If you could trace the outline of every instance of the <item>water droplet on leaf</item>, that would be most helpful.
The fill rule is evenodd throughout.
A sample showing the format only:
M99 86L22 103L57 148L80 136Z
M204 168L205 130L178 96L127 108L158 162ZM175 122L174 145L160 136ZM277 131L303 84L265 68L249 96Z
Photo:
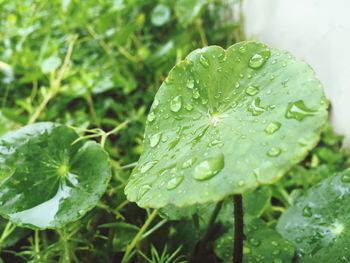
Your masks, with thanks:
M269 123L265 129L265 132L270 135L274 133L280 129L281 125L281 123L279 122L271 122L270 125Z
M266 111L265 108L261 107L260 105L261 101L260 98L255 98L255 99L251 101L248 105L248 111L252 113L253 116L257 116L261 114Z
M158 163L158 161L151 161L144 163L141 167L140 171L142 172L140 173L145 173L151 169L154 165Z
M171 190L174 189L179 186L182 181L183 181L184 177L182 176L177 176L172 178L168 181L167 186L167 190Z
M310 109L309 108L305 106L304 101L300 100L299 101L293 102L288 104L288 105L285 116L288 119L295 119L299 121L305 120L303 119L306 117L315 115L315 111Z
M254 96L255 95L259 92L259 88L255 86L250 86L246 89L245 93L246 91L246 95L247 94L251 96Z
M267 155L271 157L276 157L280 155L281 153L281 149L278 147L272 147L272 148L268 150Z
M153 147L157 146L159 143L162 136L162 134L163 133L159 132L155 134L153 134L150 138L150 146Z
M193 177L197 180L206 180L211 178L221 171L223 169L224 165L224 155L221 153L214 156L212 156L205 160L201 162L194 168L194 172Z
M177 112L181 109L182 105L182 99L181 95L179 95L175 97L171 100L170 105L170 107L171 111L176 112Z

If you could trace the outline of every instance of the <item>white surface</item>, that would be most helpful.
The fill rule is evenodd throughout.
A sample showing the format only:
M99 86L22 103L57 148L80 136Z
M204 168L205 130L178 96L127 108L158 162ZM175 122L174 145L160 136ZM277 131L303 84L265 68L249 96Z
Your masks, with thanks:
M265 43L273 47L280 48L290 51L296 56L306 61L313 67L325 88L326 95L330 100L332 104L332 110L331 119L336 132L346 136L346 146L350 148L350 0L244 0L245 31L247 39L254 39Z

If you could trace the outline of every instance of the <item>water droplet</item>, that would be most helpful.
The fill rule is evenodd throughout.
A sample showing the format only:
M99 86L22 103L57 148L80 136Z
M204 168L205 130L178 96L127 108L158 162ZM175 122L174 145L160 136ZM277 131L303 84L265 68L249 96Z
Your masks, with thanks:
M258 240L254 238L252 238L251 237L250 242L254 247L258 247L259 246L261 242Z
M239 180L237 184L240 188L241 187L245 185L245 184L244 180Z
M257 69L263 66L269 57L270 55L270 50L268 49L265 50L260 52L253 55L249 61L249 67L254 68L252 69Z
M271 242L272 246L276 246L277 247L278 246L278 242L274 241Z
M140 173L145 173L151 169L154 165L158 163L158 161L151 161L144 163L141 167L140 171L142 172Z
M312 208L308 205L307 205L303 208L302 212L303 216L307 217L311 217L313 215L312 210Z
M179 186L182 181L183 181L184 177L182 176L178 176L171 178L167 183L167 190L172 190Z
M280 254L280 250L276 249L278 250L274 250L272 253L274 256L275 254L275 256Z
M267 155L271 157L276 157L280 155L281 153L281 149L278 147L272 147L272 148L268 150Z
M194 80L193 79L189 79L187 82L187 86L186 84L187 88L192 89L194 88Z
M341 178L341 181L344 183L350 183L350 171L345 171Z
M259 88L255 86L250 86L246 89L245 93L246 91L246 95L247 94L251 96L254 96L255 95L259 92Z
M240 83L238 82L235 83L235 88L239 88L240 87Z
M185 107L186 110L191 111L193 108L194 107L190 104L186 104Z
M149 185L145 185L141 186L138 193L137 198L138 202L151 188L151 186Z
M155 98L153 103L153 107L155 110L158 106L160 102L159 101L157 98Z
M170 105L170 107L171 111L176 112L177 112L181 109L182 105L182 99L181 95L179 95L175 97L171 100Z
M155 120L155 115L153 111L152 111L148 114L147 119L150 123L151 122Z
M293 102L288 104L288 105L285 116L288 119L295 119L299 121L305 120L303 119L306 117L315 115L315 111L310 109L305 106L304 101L300 100L299 101Z
M194 88L192 92L193 98L198 99L200 97L199 90L196 88Z
M264 108L260 106L260 98L255 98L255 99L251 101L248 105L248 111L252 113L253 116L257 116L261 114L266 111L265 108Z
M265 129L265 132L270 135L274 133L280 129L281 125L281 123L279 122L271 122L270 125L269 123Z
M221 171L223 169L224 165L224 156L221 152L218 155L212 156L201 162L194 168L194 172L193 177L197 180L206 180L211 178Z
M242 46L238 49L239 53L244 54L246 51L246 47L244 46Z
M206 59L202 53L200 56L200 59L199 59L202 66L206 68L210 67L209 66L209 62L207 58Z
M153 147L157 146L159 143L162 136L162 134L163 133L159 132L155 134L153 134L150 138L150 146Z
M191 158L187 160L183 163L182 168L185 168L183 169L191 167L194 163L196 159L197 158Z

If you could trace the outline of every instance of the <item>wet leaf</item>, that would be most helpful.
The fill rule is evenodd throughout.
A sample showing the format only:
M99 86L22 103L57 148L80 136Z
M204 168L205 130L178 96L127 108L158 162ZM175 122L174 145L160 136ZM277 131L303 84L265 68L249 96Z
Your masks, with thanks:
M213 46L193 51L181 62L172 69L167 78L158 91L149 114L145 132L144 151L132 174L125 191L129 200L137 202L140 207L163 207L170 204L180 207L219 201L232 194L241 194L260 185L273 183L282 176L295 164L302 160L318 141L322 129L326 122L328 103L324 96L320 82L315 78L314 73L309 66L293 57L287 52L269 48L262 44L251 42L241 42L225 50L217 46ZM259 91L251 93L252 85Z
M78 143L71 145L79 137L73 130L65 126L52 123L40 123L26 126L16 131L5 134L0 140L0 214L16 224L33 228L60 228L68 223L76 221L94 207L104 192L110 177L110 171L107 153L95 142Z
M278 223L277 228L281 235L292 243L298 251L299 257L298 262L345 262L350 261L350 236L349 232L350 224L349 218L350 210L350 169L340 173L335 176L329 177L307 191L306 195L297 200L293 207L289 208L281 217Z

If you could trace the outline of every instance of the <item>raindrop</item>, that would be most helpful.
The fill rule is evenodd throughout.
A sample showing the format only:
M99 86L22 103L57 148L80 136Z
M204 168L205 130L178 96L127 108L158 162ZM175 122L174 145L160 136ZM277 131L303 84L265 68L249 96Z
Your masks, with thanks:
M251 237L250 242L254 247L258 247L259 246L261 242L258 240L254 238L252 238Z
M150 123L151 122L155 120L155 115L153 111L149 113L147 117L147 119Z
M343 176L341 177L341 181L344 183L350 183L350 171L345 171Z
M221 153L217 154L217 155L210 157L207 159L201 162L194 168L194 172L193 177L197 180L206 180L211 178L217 174L223 169L224 165L224 155Z
M187 88L192 89L194 88L194 80L193 79L189 79L187 82Z
M182 168L185 168L183 169L191 167L194 163L196 159L195 158L191 158L187 160L183 163Z
M281 123L279 122L270 122L272 123L268 124L264 131L269 135L270 135L274 133L280 129L281 125Z
M293 102L288 104L288 105L285 116L288 119L295 119L299 121L305 120L303 119L306 117L315 115L315 111L310 109L305 106L304 101L300 100L299 101Z
M158 161L151 161L144 163L141 167L140 171L142 172L140 173L145 173L151 169L154 165L158 163Z
M278 147L272 147L272 148L268 150L267 155L271 157L276 157L280 155L281 153L281 149Z
M244 180L239 180L237 184L240 188L241 187L245 185L245 184Z
M245 93L246 91L246 95L247 94L251 96L254 96L255 95L259 92L259 88L255 86L250 86L246 89Z
M206 59L202 53L200 56L200 59L199 59L202 66L206 68L210 67L209 66L209 62L207 58Z
M260 98L255 98L255 99L251 101L248 105L248 111L252 113L253 116L257 116L261 114L266 111L265 108L261 107L260 104L261 101Z
M162 136L162 134L163 133L159 132L155 134L153 134L150 138L150 146L153 147L157 146L159 143Z
M199 90L196 88L194 88L192 92L193 96L193 98L198 99L200 97Z
M311 217L313 215L311 207L308 205L307 205L303 208L302 212L303 216L307 217Z
M186 110L191 111L193 108L194 107L190 104L186 104L185 107Z
M258 53L254 54L249 61L249 67L254 68L252 69L257 69L263 66L270 55L270 51L271 50L267 49L263 51Z
M175 97L171 100L170 105L170 107L171 111L176 112L177 112L181 109L182 105L182 99L181 95L179 95Z
M243 54L247 51L246 50L245 46L241 46L238 51L239 51L239 53Z
M235 83L235 88L239 88L240 87L240 83L238 82Z
M179 186L182 181L183 181L184 177L182 176L178 176L171 178L167 183L167 190L171 190L174 189Z
M145 185L141 186L138 193L137 198L138 202L151 188L151 186L149 185Z

